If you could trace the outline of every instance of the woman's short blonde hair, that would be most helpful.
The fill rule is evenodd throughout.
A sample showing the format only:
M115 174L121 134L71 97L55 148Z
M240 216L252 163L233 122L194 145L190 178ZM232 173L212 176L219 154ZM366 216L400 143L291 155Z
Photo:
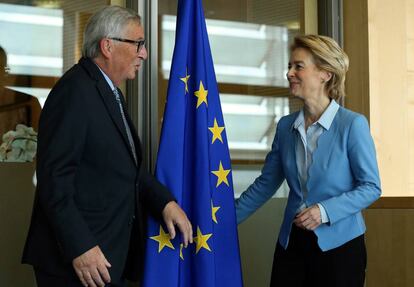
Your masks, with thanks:
M337 43L336 41L329 37L317 35L302 35L294 38L294 41L291 47L291 52L298 48L302 48L307 50L312 54L315 65L321 70L332 73L332 77L326 84L326 89L329 97L333 99L338 100L345 96L345 82L346 72L348 71L349 63L349 59L347 55Z

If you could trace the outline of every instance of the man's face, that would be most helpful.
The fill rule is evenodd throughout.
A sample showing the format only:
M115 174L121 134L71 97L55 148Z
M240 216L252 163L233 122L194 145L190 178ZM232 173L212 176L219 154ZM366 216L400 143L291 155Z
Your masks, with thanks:
M131 43L114 41L113 64L113 68L114 76L116 79L115 84L118 85L123 81L130 79L134 79L138 70L142 63L142 61L146 59L148 54L144 45L137 53L137 46ZM135 41L144 40L144 34L143 27L136 22L130 22L126 27L123 35L120 35L122 38Z

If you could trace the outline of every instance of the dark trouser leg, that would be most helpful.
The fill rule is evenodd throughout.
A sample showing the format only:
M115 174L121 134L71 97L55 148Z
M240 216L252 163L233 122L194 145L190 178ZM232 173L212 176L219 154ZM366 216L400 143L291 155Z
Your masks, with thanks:
M315 258L316 264L313 266L320 266L316 271L315 267L313 271L315 275L315 281L318 286L335 287L364 287L366 264L367 257L364 238L364 234L338 247L328 251L319 253Z
M364 236L362 235L352 240L337 248L324 252L321 251L317 243L317 237L313 232L302 230L293 225L291 233L289 244L286 250L278 243L276 249L274 259L272 274L271 287L299 287L303 286L334 287L363 287L365 278L366 258L366 251L365 247Z
M307 272L305 263L304 250L305 246L303 244L301 235L297 232L301 230L292 230L288 247L285 251L278 241L277 244L273 262L271 282L270 287L283 287L287 286L292 287L296 287L305 286L306 282L306 274Z

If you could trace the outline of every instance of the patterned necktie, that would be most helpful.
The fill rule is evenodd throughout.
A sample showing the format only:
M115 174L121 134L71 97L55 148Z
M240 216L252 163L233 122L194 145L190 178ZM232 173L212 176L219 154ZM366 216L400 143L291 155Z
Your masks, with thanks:
M118 103L121 115L125 128L128 139L132 152L136 165L137 163L137 159L135 146L134 141L132 137L131 131L129 126L127 122L123 107L118 90L116 87L113 91L114 94L117 102Z

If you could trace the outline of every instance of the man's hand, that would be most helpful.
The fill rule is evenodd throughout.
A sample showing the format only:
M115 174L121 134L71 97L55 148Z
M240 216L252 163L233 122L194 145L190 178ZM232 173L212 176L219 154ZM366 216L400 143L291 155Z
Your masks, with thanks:
M193 235L192 226L185 213L179 206L176 202L172 201L167 204L162 212L163 218L169 232L171 239L175 239L175 226L176 224L182 234L184 247L188 247L188 243L193 243Z
M317 204L302 210L298 215L297 213L296 217L294 221L294 224L300 228L308 230L315 230L321 223L321 213L318 205Z
M111 279L109 274L108 269L111 265L106 259L99 246L96 246L82 254L74 259L72 263L76 273L82 283L86 287L98 287L96 286L104 287L106 283L110 283Z

